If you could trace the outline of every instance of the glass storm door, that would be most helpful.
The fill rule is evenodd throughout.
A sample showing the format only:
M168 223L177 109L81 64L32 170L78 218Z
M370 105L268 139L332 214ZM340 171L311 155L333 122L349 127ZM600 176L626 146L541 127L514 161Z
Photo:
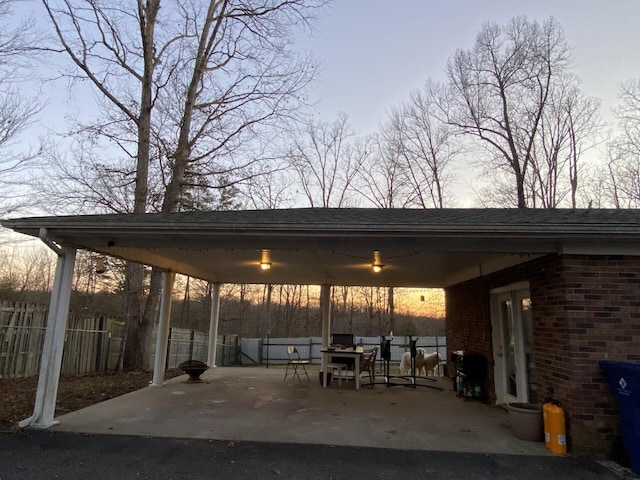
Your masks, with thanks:
M535 384L535 364L533 356L532 320L531 311L531 302L528 288L517 288L512 289L499 289L492 292L492 320L495 368L494 375L496 387L497 403L524 402L532 402L537 400Z

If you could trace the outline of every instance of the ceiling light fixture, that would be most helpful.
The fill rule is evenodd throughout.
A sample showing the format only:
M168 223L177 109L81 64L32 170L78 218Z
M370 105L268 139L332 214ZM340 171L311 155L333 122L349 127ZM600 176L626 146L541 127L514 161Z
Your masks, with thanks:
M385 265L382 264L380 251L375 250L373 258L374 258L372 266L374 272L376 273L380 273Z
M260 268L265 271L270 269L271 267L270 250L268 249L264 249L263 248L261 257Z

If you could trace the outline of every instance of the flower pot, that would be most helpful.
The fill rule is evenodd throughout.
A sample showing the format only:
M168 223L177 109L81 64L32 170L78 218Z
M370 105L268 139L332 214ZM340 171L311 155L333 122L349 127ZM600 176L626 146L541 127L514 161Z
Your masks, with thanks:
M514 435L518 438L529 441L543 441L544 438L542 405L527 403L509 403L507 406L509 413L509 418Z

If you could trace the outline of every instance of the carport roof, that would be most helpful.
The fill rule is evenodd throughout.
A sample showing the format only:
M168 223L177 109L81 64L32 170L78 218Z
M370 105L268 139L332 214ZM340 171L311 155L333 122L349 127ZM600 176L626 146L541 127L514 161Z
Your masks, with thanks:
M214 282L231 283L275 283L431 287L443 287L523 262L541 255L569 253L588 254L621 254L640 255L640 210L623 209L347 209L302 208L288 209L109 215L58 216L9 219L0 222L5 228L36 237L46 234L47 239L58 244L92 251L154 266ZM272 269L263 272L259 267L262 249L270 250ZM371 268L374 251L379 251L385 268L376 275Z

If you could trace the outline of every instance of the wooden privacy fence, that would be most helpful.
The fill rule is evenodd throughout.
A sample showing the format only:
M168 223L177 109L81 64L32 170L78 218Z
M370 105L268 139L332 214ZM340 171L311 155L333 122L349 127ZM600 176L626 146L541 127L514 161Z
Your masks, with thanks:
M44 337L44 327L46 320L46 308L42 305L13 302L0 302L0 377L14 377L31 376L37 374L40 360L40 354Z
M2 301L0 305L0 377L30 377L38 374L46 326L47 308L43 305ZM76 318L70 317L65 337L62 367L62 374L83 374L99 371L112 371L118 368L124 334L124 322L104 317L94 318Z
M47 319L47 309L44 305L16 302L0 301L0 378L26 377L38 375ZM78 318L70 317L65 335L61 373L79 375L96 372L115 371L119 369L126 329L123 321L103 317L93 318ZM177 368L180 363L190 359L207 360L208 346L208 335L188 329L170 328L166 368ZM216 366L239 365L240 348L238 335L218 336L217 345ZM150 365L153 365L153 358L156 343L154 338Z

